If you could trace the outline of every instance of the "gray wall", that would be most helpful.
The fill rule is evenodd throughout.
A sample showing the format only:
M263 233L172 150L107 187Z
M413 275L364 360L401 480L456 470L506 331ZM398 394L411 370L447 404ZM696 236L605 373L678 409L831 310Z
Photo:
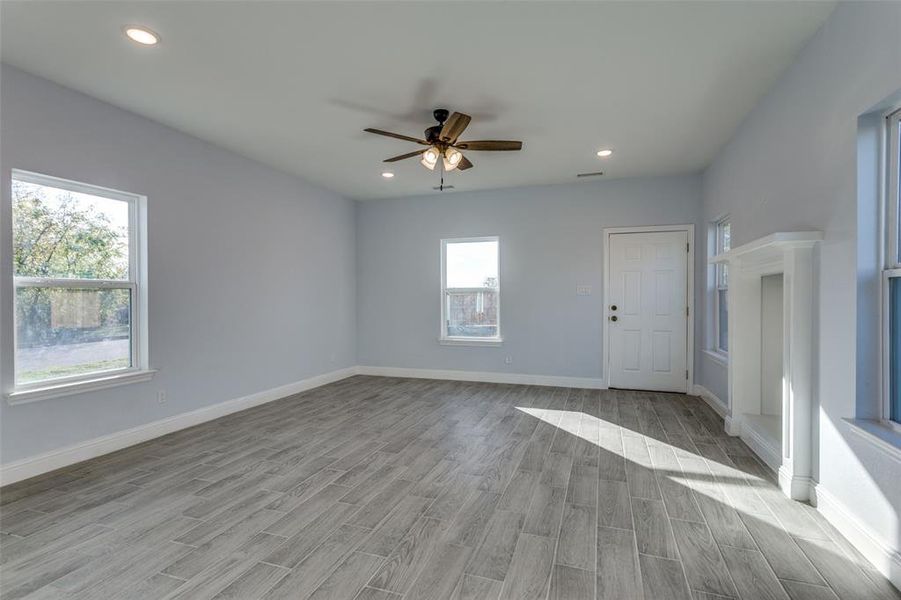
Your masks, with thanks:
M591 182L467 193L449 193L360 203L357 214L358 361L360 365L481 371L596 378L603 377L602 228L617 226L694 223L699 213L700 193L698 176L684 176ZM502 346L488 348L439 346L440 268L439 241L443 238L482 236L500 236ZM592 285L591 296L576 296L576 285ZM505 356L513 358L510 366L504 363Z
M2 270L2 377L5 389L11 377L12 314L10 280L9 169L19 168L148 195L150 363L160 371L152 381L95 392L14 406L0 402L3 463L334 370L355 365L355 252L354 203L297 179L109 105L3 65L0 110L3 202L0 247ZM169 401L161 406L155 399L158 390L166 389Z
M869 527L875 538L896 549L901 548L901 479L897 462L851 433L844 417L873 417L878 413L879 386L874 367L879 338L872 318L863 319L860 332L856 313L879 314L871 292L877 275L873 241L879 239L873 203L858 207L858 160L867 158L858 154L858 118L901 87L901 2L841 4L775 86L746 119L735 136L703 175L704 221L731 213L733 248L775 231L822 230L826 236L817 254L819 301L814 310L814 397L820 399L813 434L818 440L817 480L823 489L843 504L855 518ZM702 384L713 389L723 378L710 373L720 368L700 353ZM865 264L858 264L858 252L864 252ZM864 364L856 360L858 355L872 358Z

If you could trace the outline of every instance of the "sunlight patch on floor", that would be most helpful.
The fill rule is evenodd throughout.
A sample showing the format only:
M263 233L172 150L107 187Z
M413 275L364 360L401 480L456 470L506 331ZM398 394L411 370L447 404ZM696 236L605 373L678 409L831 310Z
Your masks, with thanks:
M724 493L734 507L743 504L763 504L755 490L772 484L756 475L708 458L655 438L649 438L640 432L628 430L630 434L641 437L647 443L661 446L673 452L679 463L679 470L649 463L641 466L653 469L656 473L687 487L714 500L722 501ZM622 443L612 443L600 433L605 430L622 434L620 426L583 412L518 406L516 409L578 438L595 444L603 451L612 452L626 460L632 460L626 457Z

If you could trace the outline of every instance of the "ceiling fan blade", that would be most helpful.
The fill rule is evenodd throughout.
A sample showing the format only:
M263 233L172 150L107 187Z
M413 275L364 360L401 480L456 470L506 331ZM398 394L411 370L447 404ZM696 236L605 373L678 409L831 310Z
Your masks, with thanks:
M472 162L464 156L458 165L457 169L460 170L465 170L473 167L474 166Z
M444 124L440 132L439 137L442 141L454 143L467 127L471 120L470 116L462 113L454 112Z
M423 140L409 136L372 128L367 128L363 131L375 134L394 138L412 142L417 143L423 145L429 145L429 143Z
M478 141L467 141L454 144L455 147L464 150L487 151L519 151L522 147L522 141L496 140L482 140Z
M412 152L392 157L384 160L383 162L394 162L421 155L425 150L418 150L413 152Z

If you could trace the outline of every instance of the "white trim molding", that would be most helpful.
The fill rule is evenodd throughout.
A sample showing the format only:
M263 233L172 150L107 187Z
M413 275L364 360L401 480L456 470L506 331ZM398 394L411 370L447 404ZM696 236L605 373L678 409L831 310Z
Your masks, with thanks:
M127 370L89 379L67 383L49 384L44 386L16 391L6 394L8 403L12 406L41 400L85 393L123 385L148 381L152 378L157 371L153 369L146 370Z
M847 419L843 420L848 423L850 431L895 461L901 463L901 434L892 426L882 421L862 419Z
M686 268L686 299L688 310L686 321L686 375L684 393L691 394L694 379L695 341L694 337L695 319L695 224L675 224L669 225L628 226L602 228L603 277L602 288L602 327L603 371L609 382L611 358L610 343L610 324L607 304L611 289L610 274L610 237L615 234L638 233L685 232L687 237ZM679 393L684 392L680 388Z
M128 267L127 276L121 279L108 279L24 276L13 275L13 290L41 287L51 288L82 289L95 292L108 291L127 291L129 295L129 366L113 371L96 371L37 381L20 381L17 366L19 345L16 340L20 328L15 324L17 295L13 297L13 324L10 347L3 350L11 353L13 366L4 392L12 403L36 400L93 390L120 384L148 380L153 374L149 361L148 323L147 236L147 196L18 169L11 169L10 176L12 181L59 189L124 203L127 208L128 222L127 228L128 240L127 249Z
M703 400L720 416L724 418L728 416L728 405L716 396L715 394L705 387L699 384L694 384L692 388L692 395L699 397Z
M376 376L446 380L531 385L568 387L592 389L607 389L606 383L603 378L593 378L496 372L487 372L455 370L369 366L361 366L357 368L358 374Z
M814 282L814 248L823 238L822 232L814 231L776 232L710 258L709 264L728 264L730 277L729 315L743 315L729 326L728 400L730 423L726 431L731 435L739 435L772 467L778 471L780 487L786 495L795 500L804 500L808 498L813 456L812 423L815 402L812 369L813 357L813 319L810 308L817 300ZM762 324L761 309L762 277L779 274L783 280L782 382L780 460L774 466L771 447L763 442L768 438L754 429L759 423L752 420L743 423L747 416L762 415L761 359L762 345Z
M773 446L772 441L763 436L758 430L744 426L740 435L741 439L751 448L764 463L767 466L781 477L781 448Z
M453 346L482 347L495 347L503 345L503 339L498 337L486 338L481 339L473 337L468 338L452 337L448 337L446 338L439 338L438 342L440 345Z
M607 389L603 378L593 378L490 372L383 367L355 366L334 371L170 417L43 453L0 466L0 485L4 486L110 453L225 416L277 400L359 374L364 375L532 385L570 387L592 389Z
M89 440L0 466L0 485L7 485L94 458L237 412L280 399L355 375L357 367L348 367L242 397L216 404Z
M714 364L718 365L727 369L729 360L727 355L723 353L713 350L709 349L703 349L702 352L707 359Z
M440 240L440 274L441 278L439 340L439 344L457 346L501 346L503 341L501 333L501 275L500 236L489 236L458 238L445 238ZM491 288L447 288L447 253L448 245L457 244L470 244L473 243L496 243L497 259L497 270L496 285L494 290L497 295L496 304L496 335L492 337L482 338L475 336L448 336L447 330L448 326L448 290L452 289L481 292L490 291Z
M895 548L856 516L854 512L821 485L811 481L810 490L810 501L824 517L883 575L897 588L901 590L901 550Z

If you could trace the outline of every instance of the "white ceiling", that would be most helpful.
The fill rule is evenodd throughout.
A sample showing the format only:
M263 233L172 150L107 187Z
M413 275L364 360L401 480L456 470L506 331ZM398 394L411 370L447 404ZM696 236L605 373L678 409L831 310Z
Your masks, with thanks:
M447 176L458 191L573 181L575 173L603 170L609 178L689 172L703 168L833 9L832 2L623 2L619 3L409 2L245 2L2 2L2 60L358 199L427 193L438 179L412 159L392 166L397 176L391 181L381 178L382 159L416 149L410 144L361 132L368 126L420 136L436 106L471 114L474 121L462 139L522 139L525 147L521 153L468 153L476 168ZM137 22L160 32L162 44L155 48L141 48L123 38L121 26ZM603 161L594 156L598 147L614 147L614 157Z

